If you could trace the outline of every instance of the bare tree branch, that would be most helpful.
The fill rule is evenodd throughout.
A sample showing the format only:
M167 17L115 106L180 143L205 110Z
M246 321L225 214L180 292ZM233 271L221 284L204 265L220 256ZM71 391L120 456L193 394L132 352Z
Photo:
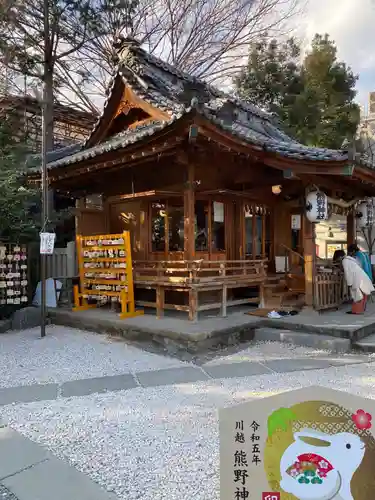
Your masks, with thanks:
M55 77L55 98L64 102L76 102L81 109L92 111L97 109L100 105L104 90L114 67L113 40L126 29L141 42L147 50L169 63L198 77L220 84L232 78L245 65L250 44L260 38L286 33L291 26L287 23L303 6L304 0L118 0L51 0L50 39L53 50L50 58ZM3 21L0 13L0 54L15 47L13 55L7 62L9 68L18 69L29 77L34 85L36 76L46 54L40 40L40 27L43 20L43 11L40 0L0 0L7 13L8 24ZM21 47L26 47L22 58ZM1 36L1 27L6 31ZM81 8L74 9L74 4Z

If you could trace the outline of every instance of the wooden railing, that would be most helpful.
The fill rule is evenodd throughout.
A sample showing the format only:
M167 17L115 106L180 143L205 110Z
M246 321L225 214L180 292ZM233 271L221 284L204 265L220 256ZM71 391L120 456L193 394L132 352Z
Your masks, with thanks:
M266 264L267 260L242 260L208 261L204 260L182 261L135 261L133 266L134 278L135 283L144 281L173 285L186 285L223 282L244 281L248 282L252 280L259 282L266 279Z
M280 244L284 252L285 266L285 276L287 276L291 271L292 273L294 268L300 268L300 271L303 275L304 271L304 266L305 260L303 255L292 249L286 245L282 244ZM296 257L298 264L291 262L293 261L292 256Z
M266 260L215 261L198 260L188 261L134 261L133 266L134 282L136 289L156 290L156 301L137 300L137 304L146 307L156 308L158 318L164 315L164 310L187 311L191 320L196 320L200 311L208 311L214 309L221 308L222 316L226 316L228 306L252 303L258 303L262 300L263 286L267 278L266 267ZM259 287L259 293L257 297L251 298L240 298L228 300L228 290L247 287ZM176 303L174 294L171 302L167 303L165 294L169 291L188 293L188 303ZM210 300L206 294L219 294L220 299ZM206 296L203 300L201 296Z

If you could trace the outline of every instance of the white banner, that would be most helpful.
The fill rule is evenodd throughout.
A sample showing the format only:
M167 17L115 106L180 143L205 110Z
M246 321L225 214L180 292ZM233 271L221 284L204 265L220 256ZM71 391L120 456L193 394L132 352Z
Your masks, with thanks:
M53 254L54 249L55 237L56 237L55 233L40 233L40 254L45 254L49 255Z

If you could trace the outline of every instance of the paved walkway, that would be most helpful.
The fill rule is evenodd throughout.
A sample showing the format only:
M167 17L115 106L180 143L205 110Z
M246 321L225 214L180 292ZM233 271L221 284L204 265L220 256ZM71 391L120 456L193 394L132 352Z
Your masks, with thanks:
M0 429L0 500L7 500L116 500L116 495L107 492L84 474L55 457L40 446L10 428L3 426Z
M223 379L264 375L274 373L284 373L311 370L316 370L340 366L367 363L373 360L368 355L356 355L338 356L325 354L289 359L273 359L261 361L251 361L227 362L222 360L216 360L197 366L188 365L178 368L172 368L116 375L82 379L70 381L60 384L41 384L25 385L0 389L0 406L15 403L27 403L31 402L90 395L91 394L127 390L139 387L146 388L204 381L215 379Z

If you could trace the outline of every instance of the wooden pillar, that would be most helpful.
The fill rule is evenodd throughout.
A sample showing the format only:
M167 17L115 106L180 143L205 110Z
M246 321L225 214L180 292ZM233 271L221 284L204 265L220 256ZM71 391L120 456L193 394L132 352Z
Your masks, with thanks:
M304 253L305 275L305 305L308 307L313 307L314 303L314 274L315 248L315 244L314 229L313 224L305 218L303 226L303 247Z
M194 191L195 171L195 166L191 162L187 166L187 180L184 192L184 260L193 260L195 256L195 195Z
M82 233L82 211L84 210L85 206L85 199L83 198L79 198L81 199L76 199L75 208L76 208L75 213L75 229L76 235L81 235Z
M347 216L347 244L348 246L355 243L356 241L356 232L355 219L355 215L354 211L351 211Z
M266 229L267 231L266 222L266 216L264 213L262 216L262 231L261 250L261 256L263 260L266 256Z
M256 255L257 231L257 216L256 212L255 207L253 207L252 224L252 259L254 260L256 259Z

